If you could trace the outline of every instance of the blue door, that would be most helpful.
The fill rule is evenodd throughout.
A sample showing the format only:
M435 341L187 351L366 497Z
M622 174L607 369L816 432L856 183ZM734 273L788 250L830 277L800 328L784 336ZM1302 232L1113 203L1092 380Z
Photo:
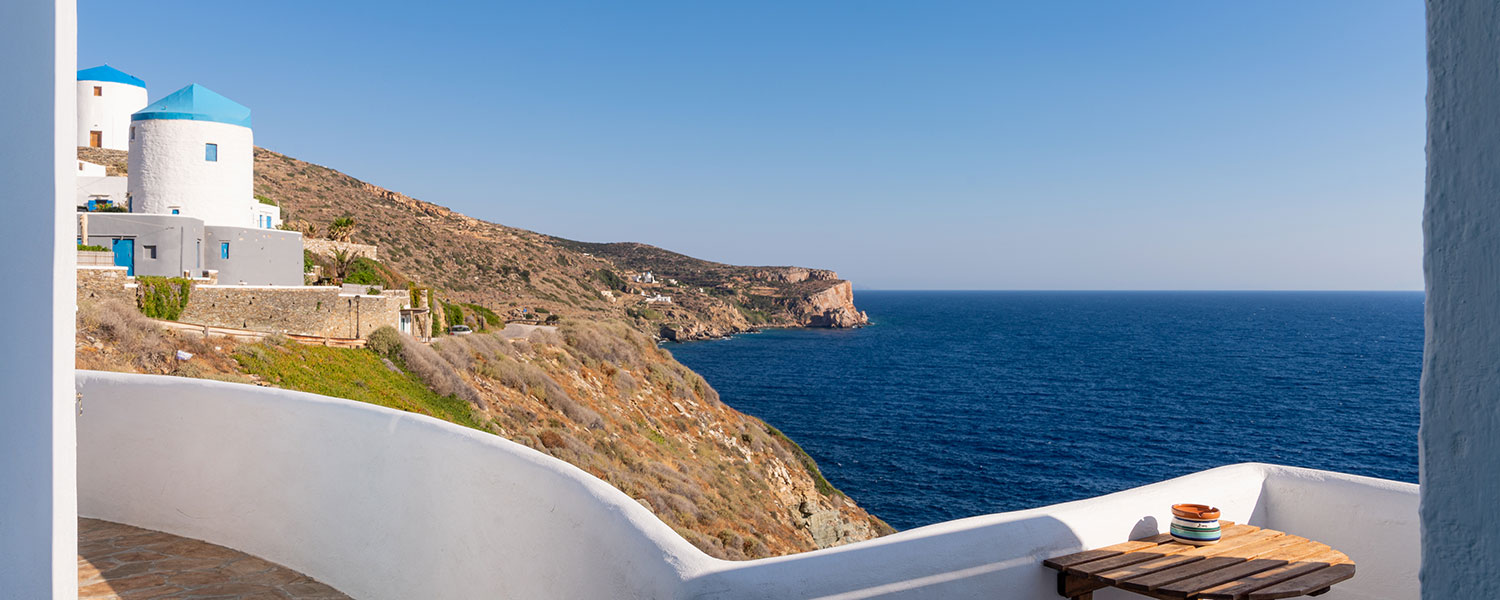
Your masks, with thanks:
M113 241L114 263L117 266L123 266L127 267L127 275L134 276L133 248L134 244L134 239L117 239Z

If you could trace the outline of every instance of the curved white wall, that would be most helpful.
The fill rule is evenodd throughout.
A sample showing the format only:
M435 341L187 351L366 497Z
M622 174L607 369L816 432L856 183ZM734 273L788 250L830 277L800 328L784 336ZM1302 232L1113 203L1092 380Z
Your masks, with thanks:
M207 540L276 561L320 579L361 600L408 598L971 598L1054 599L1056 574L1040 565L1041 559L1163 530L1171 502L1210 502L1224 509L1226 519L1282 529L1335 545L1358 561L1359 574L1323 599L1408 599L1417 596L1417 488L1413 485L1332 473L1256 464L1232 465L1085 501L947 522L857 544L773 559L730 563L705 556L622 492L572 466L514 443L431 418L349 401L273 389L171 377L79 372L85 411L78 421L80 514ZM1095 594L1101 600L1139 598L1107 590Z
M256 227L253 191L253 133L250 128L217 122L173 119L150 119L133 122L135 137L130 143L128 167L132 212L152 214L171 214L172 208L178 208L181 216L199 218L207 225ZM218 161L206 161L205 146L210 143L217 144Z
M354 402L280 390L171 377L78 372L85 405L79 424L79 514L165 531L232 547L298 569L358 599L589 598L671 598L689 563L701 564L704 556L629 497L572 466L503 439L427 417Z
M148 93L146 88L122 83L82 80L76 82L77 96L77 146L85 147L90 146L90 131L102 131L102 148L120 150L128 150L130 146L128 131L132 114L148 104ZM100 87L102 95L94 96L94 86Z

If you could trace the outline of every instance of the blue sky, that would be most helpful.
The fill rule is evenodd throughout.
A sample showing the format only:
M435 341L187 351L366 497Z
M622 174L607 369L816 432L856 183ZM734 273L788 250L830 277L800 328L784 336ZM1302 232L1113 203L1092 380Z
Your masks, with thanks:
M147 80L153 100L189 83L200 83L253 108L257 144L486 220L589 241L643 241L699 257L741 264L794 264L835 269L864 289L1420 289L1425 75L1422 3L1410 0L913 2L340 2L132 3L80 0L80 68L106 62Z

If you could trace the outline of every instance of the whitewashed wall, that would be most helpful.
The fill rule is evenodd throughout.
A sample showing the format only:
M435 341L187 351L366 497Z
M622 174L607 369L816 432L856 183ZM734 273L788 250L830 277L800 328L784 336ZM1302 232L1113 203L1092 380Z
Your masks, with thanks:
M6 218L0 221L0 256L7 257L0 271L12 292L0 297L0 314L7 315L6 343L0 345L0 379L5 382L0 398L0 597L22 599L77 598L77 544L72 397L74 329L74 228L76 32L76 7L72 1L0 1L0 140L0 185L4 186Z
M1428 0L1428 100L1427 187L1424 219L1426 288L1425 343L1421 393L1420 461L1422 485L1423 597L1431 599L1500 597L1500 520L1481 516L1500 499L1500 365L1500 162L1500 69L1500 4L1492 0Z
M130 146L128 165L129 192L132 198L132 212L155 214L170 214L172 208L179 207L181 216L199 218L208 226L256 227L255 207L258 203L253 197L253 133L250 128L217 122L169 119L135 120L136 135ZM208 142L218 144L218 161L212 162L205 160L205 146Z
M80 176L75 179L75 198L77 206L85 206L88 200L95 198L106 198L112 200L116 205L124 206L127 200L128 182L126 177L118 176Z
M77 160L77 170L75 174L81 177L103 177L107 175L107 170L104 166L80 160Z
M148 105L148 94L146 88L122 83L81 80L76 82L77 112L77 146L86 147L90 145L90 131L101 131L103 148L119 150L129 150L128 131L132 114ZM94 86L102 87L102 96L93 96Z
M169 377L80 372L85 411L79 422L80 514L179 534L233 547L298 569L362 600L406 598L936 598L1041 599L1055 597L1055 573L1039 564L1045 558L1162 531L1172 502L1209 502L1224 509L1226 519L1287 530L1335 544L1359 561L1359 574L1324 599L1409 599L1415 597L1417 486L1339 474L1254 464L1229 466L1089 500L937 524L866 542L785 557L743 562L718 561L698 551L628 496L577 468L520 445L428 417L348 401L274 389ZM1098 599L1134 597L1105 590Z

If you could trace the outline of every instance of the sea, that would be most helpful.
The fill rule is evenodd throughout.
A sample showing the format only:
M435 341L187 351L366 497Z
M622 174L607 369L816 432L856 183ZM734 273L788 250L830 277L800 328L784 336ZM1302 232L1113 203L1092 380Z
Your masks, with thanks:
M1323 469L1408 482L1417 480L1418 389L1423 341L1423 295L1419 292L932 292L858 291L854 300L873 322L866 328L842 330L770 330L726 339L665 346L683 363L705 377L727 403L782 430L815 458L827 479L869 511L900 530L980 514L1030 508L1114 492L1226 464L1254 461Z

